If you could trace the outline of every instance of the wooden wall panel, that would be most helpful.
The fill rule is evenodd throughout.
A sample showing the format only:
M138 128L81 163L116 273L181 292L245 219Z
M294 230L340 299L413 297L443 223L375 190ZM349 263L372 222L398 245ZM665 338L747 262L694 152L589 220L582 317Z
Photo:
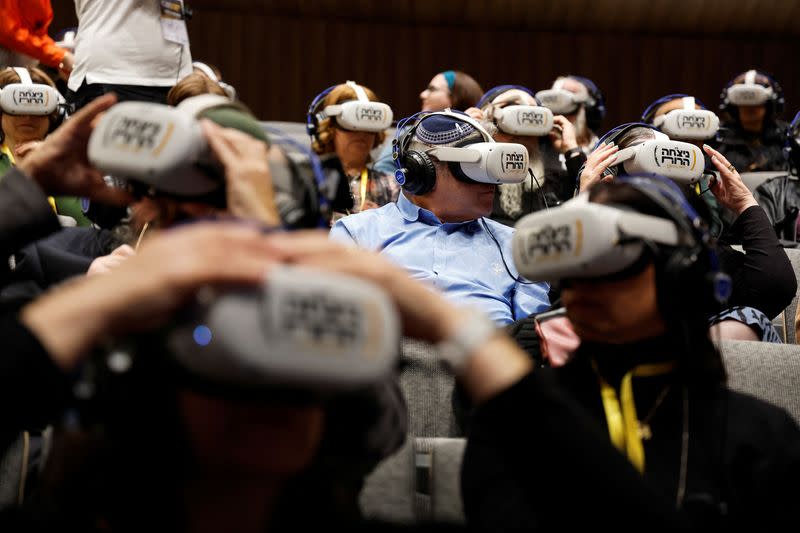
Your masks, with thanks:
M787 118L800 106L800 71L795 65L800 49L796 24L785 23L800 16L796 0L659 0L646 2L626 0L573 0L555 3L529 0L337 0L308 0L293 2L273 0L192 0L195 14L189 26L193 57L219 65L227 81L237 87L241 97L262 119L302 121L311 97L329 85L352 78L373 88L402 117L419 109L418 94L436 72L453 67L470 73L486 88L503 83L519 83L535 89L545 88L559 74L570 72L592 77L606 94L610 113L605 126L636 119L650 101L669 92L690 92L715 108L721 88L734 73L756 66L774 73L787 91ZM52 28L64 27L74 16L71 0L53 0L57 16ZM676 25L670 14L680 13L684 9L684 24ZM710 17L724 6L737 7Z

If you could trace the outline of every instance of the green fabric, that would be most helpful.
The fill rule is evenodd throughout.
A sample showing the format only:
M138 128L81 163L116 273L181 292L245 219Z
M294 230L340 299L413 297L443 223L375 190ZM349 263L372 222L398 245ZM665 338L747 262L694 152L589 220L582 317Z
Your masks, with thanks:
M201 114L199 118L207 118L223 127L236 129L246 133L257 139L262 140L269 145L269 140L263 129L255 118L251 115L239 109L232 107L223 106L210 109Z
M13 166L9 158L6 154L0 153L0 178L2 178Z
M70 196L60 196L54 198L57 212L60 215L68 216L76 220L77 224L82 227L91 226L92 222L83 213L79 198Z

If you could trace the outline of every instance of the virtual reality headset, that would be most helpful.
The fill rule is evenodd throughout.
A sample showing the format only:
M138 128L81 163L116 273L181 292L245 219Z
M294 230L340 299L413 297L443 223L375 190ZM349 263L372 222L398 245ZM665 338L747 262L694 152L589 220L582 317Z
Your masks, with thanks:
M644 240L671 246L679 245L678 227L670 220L608 206L588 202L588 192L582 194L556 208L527 215L518 221L512 243L514 262L519 273L530 280L545 281L556 281L564 279L601 277L617 273L634 264L641 256L645 248Z
M338 125L346 130L372 132L381 132L392 126L393 113L390 107L384 103L370 101L362 87L354 82L348 80L347 85L351 86L357 94L357 100L326 106L322 112L326 117L334 117Z
M710 110L699 110L695 108L695 99L691 97L683 97L683 108L670 111L653 119L653 124L672 139L703 140L713 138L719 129L719 117Z
M756 83L757 72L753 70L746 72L744 82L731 85L727 90L727 99L730 104L741 106L755 106L764 104L774 97L774 93L773 89Z
M527 150L523 145L514 143L481 142L462 147L438 147L425 151L431 156L442 162L450 162L459 163L461 169L467 177L476 182L494 184L503 184L520 183L525 180L528 174L529 157Z
M156 191L185 197L202 196L218 190L223 184L221 167L214 161L201 130L197 116L211 109L227 107L237 110L249 118L249 113L240 105L223 96L208 94L187 99L176 108L159 104L136 102L122 102L112 107L101 119L90 137L88 155L90 162L103 173L144 185Z
M542 104L556 114L570 114L576 112L580 104L587 103L587 100L576 94L561 88L555 88L553 89L543 90L536 93L536 97Z
M543 136L548 135L553 128L553 113L549 108L541 106L517 105L511 105L501 108L496 107L494 110L494 119L500 131L513 135L532 136Z
M400 324L395 307L382 289L368 282L348 276L299 267L281 267L271 269L261 289L227 292L217 295L206 304L198 307L167 334L167 345L178 366L200 381L243 390L274 388L322 392L344 391L371 385L390 375L394 368L399 351Z
M13 68L20 78L21 82L9 84L0 90L0 107L4 113L11 115L27 115L44 116L53 114L58 108L60 101L60 95L56 89L45 84L33 83L27 68Z
M680 183L689 184L694 184L702 177L705 166L705 161L702 150L693 144L668 139L665 135L659 133L656 139L623 149L618 152L614 165L622 165L627 174L658 174Z

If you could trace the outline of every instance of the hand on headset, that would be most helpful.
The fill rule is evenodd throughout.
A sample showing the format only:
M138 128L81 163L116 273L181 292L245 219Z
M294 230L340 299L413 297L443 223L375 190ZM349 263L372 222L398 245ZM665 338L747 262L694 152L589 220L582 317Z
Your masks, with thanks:
M721 153L709 146L704 144L703 149L711 158L712 162L719 172L720 178L711 180L709 188L721 205L730 210L737 216L751 206L758 205L752 193L743 182L738 172L733 166Z
M123 244L107 255L95 258L90 265L86 276L105 274L109 272L123 264L125 260L136 255L135 250L127 244Z
M484 114L482 110L476 107L470 107L464 112L469 116L474 119L480 121L485 119Z
M37 146L36 150L30 151L18 167L24 173L35 180L47 194L60 195L86 196L99 202L115 205L127 205L132 199L129 194L119 189L109 187L105 182L101 173L91 166L87 158L87 145L94 127L93 122L102 113L115 104L116 96L112 94L107 94L95 100L73 116Z
M402 321L404 335L436 343L449 336L460 325L462 311L457 307L426 286L410 278L407 272L399 268L377 253L344 246L328 239L325 233L317 231L297 231L289 233L275 233L266 237L280 262L307 266L350 275L371 282L385 289L396 305Z
M21 321L39 340L59 367L67 372L71 371L99 340L109 335L118 335L151 329L165 324L175 311L202 288L208 286L257 286L262 283L274 256L260 230L240 223L198 223L159 233L145 242L136 254L107 274L75 279L44 295L25 307L20 314Z
M563 154L570 150L578 147L575 128L572 123L562 115L557 115L553 117L554 127L549 136L554 147L559 153Z
M256 220L272 226L277 226L281 223L279 214L275 201L271 174L268 162L268 147L265 143L237 130L221 127L207 119L202 121L203 132L214 155L224 165L226 186L227 204L229 213L238 218Z
M616 160L616 154L619 149L613 142L607 145L604 143L597 147L588 157L583 170L580 176L580 182L579 191L586 191L595 184L600 181L611 181L614 176L603 176L603 174Z

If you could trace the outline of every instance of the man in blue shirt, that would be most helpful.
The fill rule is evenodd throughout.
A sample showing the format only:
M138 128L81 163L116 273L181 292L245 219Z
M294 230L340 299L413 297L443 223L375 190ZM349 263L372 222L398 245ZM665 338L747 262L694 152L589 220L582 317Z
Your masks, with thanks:
M400 168L397 181L405 181L398 202L343 218L336 223L331 232L332 239L379 251L406 268L414 278L427 281L454 300L474 305L484 311L499 325L505 325L549 308L547 283L533 283L519 278L512 261L511 240L514 230L486 218L491 213L496 185L477 180L491 181L491 177L459 162L443 162L445 155L439 148L459 148L493 141L487 132L466 115L446 112L425 116L407 131L411 139L400 137L398 144Z

